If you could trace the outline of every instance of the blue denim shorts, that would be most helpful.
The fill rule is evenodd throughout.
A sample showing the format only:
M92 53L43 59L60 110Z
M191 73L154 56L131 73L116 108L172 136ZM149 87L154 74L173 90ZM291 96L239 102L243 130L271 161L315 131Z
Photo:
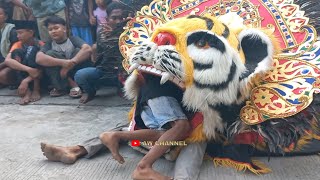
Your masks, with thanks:
M187 118L181 107L181 106L175 98L166 96L162 96L157 98L149 99L147 102L147 106L144 106L141 115L141 117L147 128L159 130L164 130L163 126L170 122L177 120L187 120Z

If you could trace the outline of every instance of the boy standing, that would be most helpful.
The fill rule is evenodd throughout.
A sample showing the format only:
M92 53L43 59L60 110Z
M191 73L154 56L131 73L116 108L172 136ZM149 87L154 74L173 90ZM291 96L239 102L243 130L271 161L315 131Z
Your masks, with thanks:
M50 78L51 83L55 89L50 90L50 95L53 97L64 95L68 87L71 86L69 95L72 97L81 97L81 91L77 84L73 80L75 72L80 69L91 66L91 64L89 59L91 55L91 47L81 39L78 37L72 37L74 36L67 37L66 28L66 24L65 20L57 16L51 16L44 22L46 27L48 28L49 34L51 38L51 41L48 41L38 54L36 60L40 65L44 66L45 71L46 75Z

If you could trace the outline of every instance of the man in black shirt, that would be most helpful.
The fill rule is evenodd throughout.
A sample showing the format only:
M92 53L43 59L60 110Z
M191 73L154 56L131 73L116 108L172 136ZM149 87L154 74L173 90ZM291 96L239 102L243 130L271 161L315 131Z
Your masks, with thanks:
M119 50L118 42L120 34L123 32L123 27L125 22L126 14L124 13L125 7L121 3L113 2L108 5L107 10L108 17L107 18L107 25L102 28L98 35L97 44L97 60L94 67L85 68L78 71L75 76L75 80L83 92L80 103L86 103L93 99L95 95L98 88L98 84L101 84L111 86L116 86L119 84L118 79L118 75L124 71L122 67L122 56Z

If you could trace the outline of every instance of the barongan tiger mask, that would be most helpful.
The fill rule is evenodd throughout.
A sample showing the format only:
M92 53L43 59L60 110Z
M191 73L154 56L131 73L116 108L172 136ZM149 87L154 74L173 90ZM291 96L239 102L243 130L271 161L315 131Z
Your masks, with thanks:
M272 36L265 31L256 29L243 29L243 27L237 27L229 28L228 25L232 22L223 21L211 16L199 16L191 15L183 18L178 18L168 22L160 27L156 28L150 40L145 42L132 53L129 60L131 65L129 71L137 70L153 74L158 76L162 76L160 83L164 83L169 80L184 89L183 104L188 108L194 111L199 111L203 113L204 119L203 131L207 138L215 138L216 131L223 132L225 124L217 107L221 105L225 105L240 104L248 97L255 80L262 73L270 69L272 62L272 57L277 46L276 42ZM138 85L134 87L137 74L135 71L127 81L125 88L128 96L132 98L137 96L132 92L137 92Z

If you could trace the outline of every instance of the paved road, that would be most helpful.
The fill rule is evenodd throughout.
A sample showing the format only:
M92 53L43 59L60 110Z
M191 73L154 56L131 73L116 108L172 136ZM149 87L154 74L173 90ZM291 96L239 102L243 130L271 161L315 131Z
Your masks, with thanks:
M119 122L127 122L126 116L131 103L116 96L113 89L106 89L98 93L99 98L85 106L78 106L77 100L66 97L53 98L45 97L37 103L26 106L20 106L15 103L19 100L15 96L15 91L0 90L0 180L18 180L22 179L39 180L81 180L125 180L130 179L131 173L138 162L142 155L126 146L121 146L121 153L125 156L126 162L123 166L116 163L108 152L102 152L92 159L81 159L73 165L66 165L59 163L55 163L46 161L41 152L39 143L43 141L56 144L67 145L72 145L91 137L95 136L106 129L113 127ZM272 168L273 172L267 175L257 176L250 173L237 172L229 168L214 167L212 162L206 160L203 164L199 180L213 179L222 180L251 180L260 179L281 180L285 179L292 180L298 180L302 179L311 180L320 180L320 156L315 155L313 156L303 157L273 158L268 162L267 158L258 158ZM155 165L156 169L171 176L174 164L161 158Z

